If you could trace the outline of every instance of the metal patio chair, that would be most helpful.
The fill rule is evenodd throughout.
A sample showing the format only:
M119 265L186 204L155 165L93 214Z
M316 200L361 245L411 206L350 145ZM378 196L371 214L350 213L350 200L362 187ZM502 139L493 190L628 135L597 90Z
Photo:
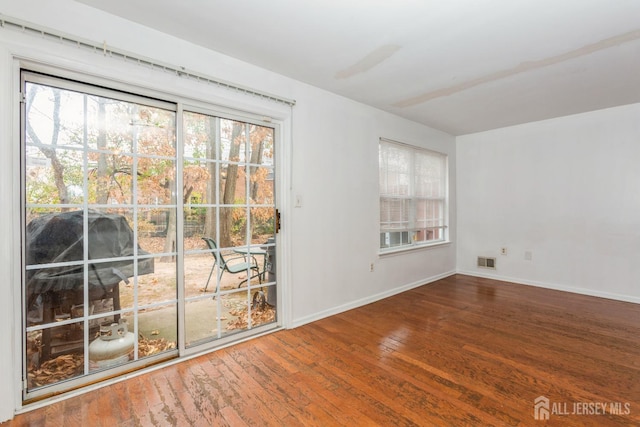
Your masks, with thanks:
M254 256L248 257L245 255L233 256L230 258L225 258L220 250L219 255L219 263L220 271L217 282L216 289L217 294L219 284L225 271L234 274L245 272L248 274L252 271L256 271L256 274L250 277L258 277L260 283L261 283L261 279L259 267L257 261ZM216 241L208 237L201 237L207 244L208 248L212 250L212 256L214 257L214 261L205 286L202 292L206 292L207 289L218 259L217 255L218 249ZM247 282L249 277L247 277L238 284L238 288L240 288L244 282Z

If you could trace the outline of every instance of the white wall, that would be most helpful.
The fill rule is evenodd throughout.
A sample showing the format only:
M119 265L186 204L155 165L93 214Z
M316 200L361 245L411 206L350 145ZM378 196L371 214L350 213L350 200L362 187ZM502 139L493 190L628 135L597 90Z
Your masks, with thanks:
M496 277L517 282L636 302L640 301L640 104L636 104L457 137L458 185L458 268L459 272ZM498 257L496 271L480 269L475 266L477 255ZM507 256L498 254L501 247L507 247ZM531 252L532 260L525 260L525 251Z
M0 29L0 201L0 205L14 207L0 211L0 236L17 236L19 174L10 167L17 160L19 139L12 127L16 95L12 93L17 76L12 68L12 56L16 55L155 89L184 93L203 100L270 115L282 120L285 132L285 152L278 170L284 174L279 200L283 201L283 253L288 256L278 263L284 269L281 278L288 295L285 305L288 325L294 326L377 299L449 274L455 270L455 243L395 256L378 257L378 210L377 143L380 136L449 153L451 198L451 238L455 242L455 141L453 137L182 41L67 0L53 2L46 0L0 0L0 13L128 51L296 100L297 104L292 111L279 105L205 86L71 47ZM19 262L18 240L14 237L0 241L0 294L0 339L0 421L11 417L20 400L16 378L20 371L19 350L13 337L20 317L19 271L11 272ZM295 195L302 196L302 207L293 208L291 202ZM374 262L375 272L369 272L369 264Z
M294 138L293 193L302 195L303 208L293 208L291 224L294 235L292 249L293 320L297 325L398 291L397 286L421 284L427 279L449 274L455 270L455 244L398 255L378 258L378 160L377 141L381 136L449 153L451 183L451 199L455 202L455 144L453 138L444 134L332 95L308 87L296 94L312 101L298 104L294 110ZM455 215L451 215L451 240L455 242ZM369 272L370 263L374 263L374 273Z

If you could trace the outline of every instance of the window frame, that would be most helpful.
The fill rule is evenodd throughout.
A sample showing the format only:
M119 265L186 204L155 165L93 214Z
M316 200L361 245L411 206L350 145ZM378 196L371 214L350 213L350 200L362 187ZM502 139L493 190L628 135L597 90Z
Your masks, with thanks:
M380 255L436 246L449 243L448 225L449 221L448 154L429 149L380 137L378 147L379 209L379 239L378 250ZM441 163L436 181L437 185L436 195L430 195L418 194L418 170L415 159L420 156L424 156ZM406 164L402 164L403 171L396 170L394 175L406 174L404 188L397 184L395 191L389 189L389 176L395 172L388 167L388 157L383 149L397 149L408 158ZM386 203L387 207L392 201L401 202L403 205L395 216L402 216L402 221L396 221L407 225L392 226L392 214L384 215L383 210ZM418 206L421 201L424 207L430 205L439 212L435 215L418 217ZM436 234L435 238L427 238L429 232ZM424 232L425 238L419 238L420 232ZM391 240L395 233L395 242ZM396 181L401 179L396 175Z

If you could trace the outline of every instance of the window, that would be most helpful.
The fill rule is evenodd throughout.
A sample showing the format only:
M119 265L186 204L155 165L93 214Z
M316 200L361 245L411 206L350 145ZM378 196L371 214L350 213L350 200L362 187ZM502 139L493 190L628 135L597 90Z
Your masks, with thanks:
M392 249L413 247L446 241L447 213L447 155L387 140L381 138L379 146L380 223L380 247L383 251Z

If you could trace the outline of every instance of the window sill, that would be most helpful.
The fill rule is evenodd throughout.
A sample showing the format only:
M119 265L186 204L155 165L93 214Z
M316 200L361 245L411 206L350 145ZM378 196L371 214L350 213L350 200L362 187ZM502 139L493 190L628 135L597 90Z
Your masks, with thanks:
M380 250L378 253L378 257L383 257L392 256L415 251L427 250L439 247L450 245L452 241L441 241L435 243L420 245L396 248L384 250Z

